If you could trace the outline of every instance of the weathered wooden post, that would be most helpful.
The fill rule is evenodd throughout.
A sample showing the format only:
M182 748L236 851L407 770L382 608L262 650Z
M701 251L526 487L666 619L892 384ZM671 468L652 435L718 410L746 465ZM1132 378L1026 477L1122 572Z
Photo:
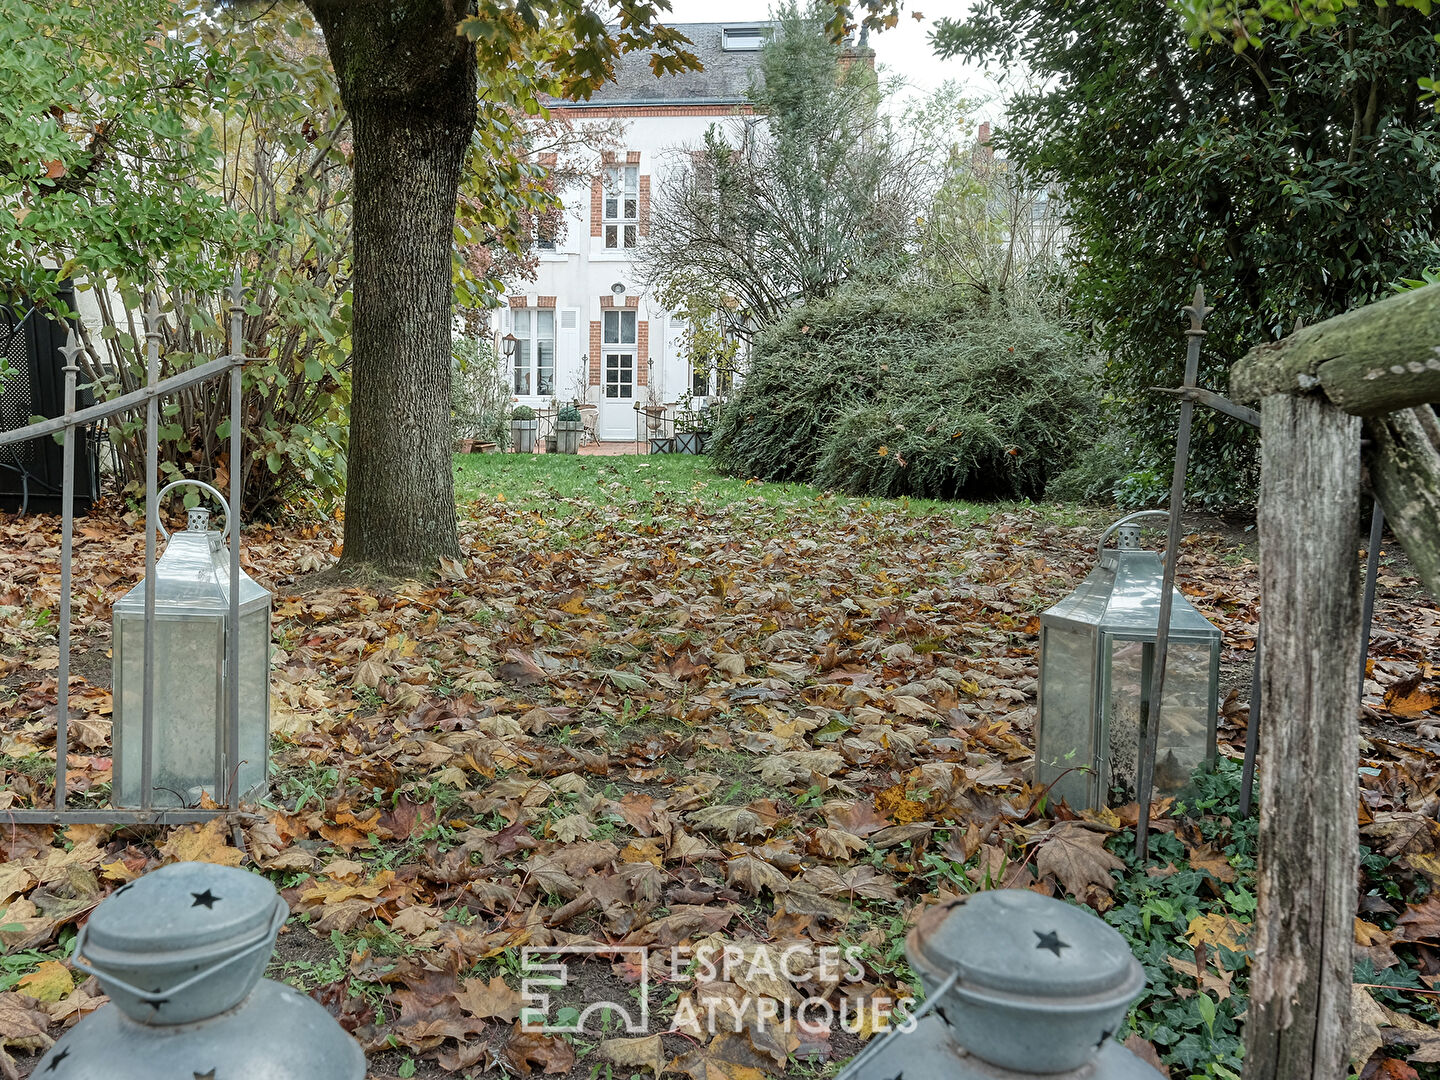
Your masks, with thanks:
M1361 421L1370 441L1366 459L1377 495L1397 536L1431 590L1440 593L1440 451L1428 402L1440 400L1440 285L1349 312L1252 351L1232 371L1232 393L1240 400L1261 400L1263 442L1259 522L1265 641L1260 675L1267 719L1260 732L1261 802L1257 921L1250 942L1255 958L1246 1035L1246 1080L1327 1080L1346 1075L1356 871L1359 851L1357 758L1359 729L1353 682L1359 662L1358 529Z

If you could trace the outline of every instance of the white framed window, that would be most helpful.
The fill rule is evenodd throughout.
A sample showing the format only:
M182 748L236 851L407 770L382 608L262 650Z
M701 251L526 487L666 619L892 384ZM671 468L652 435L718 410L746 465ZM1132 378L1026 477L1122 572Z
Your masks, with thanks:
M727 26L722 29L722 50L727 51L758 51L763 47L768 36L767 28L753 25L747 26Z
M636 362L637 312L633 310L605 310L603 314L603 393L606 398L618 400L631 399L634 395Z
M638 246L639 202L639 171L636 165L607 167L604 178L603 221L604 246L608 249L630 249Z
M553 309L516 309L513 313L515 346L512 363L513 375L513 392L517 395L552 395L554 390L555 336L555 313Z

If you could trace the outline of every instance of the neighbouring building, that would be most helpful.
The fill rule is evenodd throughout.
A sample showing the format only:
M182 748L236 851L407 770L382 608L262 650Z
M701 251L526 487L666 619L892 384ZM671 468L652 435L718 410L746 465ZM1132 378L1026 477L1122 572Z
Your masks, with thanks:
M564 192L567 229L562 240L537 239L539 266L535 280L510 283L492 328L505 377L517 401L538 408L579 399L598 407L597 434L603 440L635 440L638 432L636 406L653 399L672 405L688 393L702 399L715 392L704 371L692 371L681 349L684 322L645 296L637 279L636 254L649 235L651 191L658 189L666 168L676 168L685 150L700 145L710 125L750 113L746 94L758 74L760 50L770 30L766 23L701 23L676 25L692 42L705 70L655 78L645 53L626 54L617 65L616 79L583 103L554 102L552 114L572 121L619 120L625 125L621 148L603 155L599 175L587 189Z

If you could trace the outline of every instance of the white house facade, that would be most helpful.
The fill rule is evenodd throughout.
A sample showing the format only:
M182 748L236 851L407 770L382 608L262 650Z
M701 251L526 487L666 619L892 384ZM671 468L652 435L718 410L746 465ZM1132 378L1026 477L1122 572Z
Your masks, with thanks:
M715 391L702 368L698 380L682 352L684 323L644 294L637 277L636 256L650 234L650 192L659 188L666 169L676 168L686 149L699 145L711 125L748 114L747 92L758 73L759 50L769 29L762 24L699 23L676 26L691 39L705 70L656 78L649 69L647 54L630 54L617 65L616 79L584 103L554 103L551 114L574 121L619 120L624 124L622 148L602 154L600 175L588 189L564 192L566 235L555 241L539 241L539 266L535 280L510 282L493 328L503 373L517 401L539 409L578 400L597 407L595 430L601 440L631 440L640 437L636 406L658 401L671 406L688 393L702 399Z

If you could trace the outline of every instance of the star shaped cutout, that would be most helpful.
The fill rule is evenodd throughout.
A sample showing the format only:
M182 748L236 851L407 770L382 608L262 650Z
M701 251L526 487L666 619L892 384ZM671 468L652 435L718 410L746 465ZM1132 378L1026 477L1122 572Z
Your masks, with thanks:
M213 909L213 904L222 898L214 895L208 887L203 893L192 893L193 900L192 907L198 906L202 906L208 909Z
M1057 932L1053 930L1043 933L1038 930L1034 932L1038 939L1036 949L1046 949L1052 951L1056 957L1061 956L1061 949L1071 947L1068 943L1061 942Z
M56 1070L64 1059L68 1057L70 1052L68 1048L63 1048L56 1056L52 1058L46 1070L48 1072L52 1072Z

